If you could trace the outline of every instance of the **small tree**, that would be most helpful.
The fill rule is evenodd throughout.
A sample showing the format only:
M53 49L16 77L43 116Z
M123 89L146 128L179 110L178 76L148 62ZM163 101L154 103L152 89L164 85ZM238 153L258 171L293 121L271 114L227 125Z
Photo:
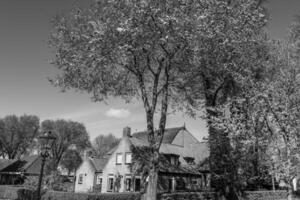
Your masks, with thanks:
M51 151L52 158L52 162L49 162L50 166L50 170L53 169L57 169L58 166L63 156L71 147L77 149L75 150L81 151L88 147L90 147L89 137L85 127L82 123L75 122L71 121L61 120L47 120L43 121L41 126L43 130L48 130L53 131L53 132L57 137Z

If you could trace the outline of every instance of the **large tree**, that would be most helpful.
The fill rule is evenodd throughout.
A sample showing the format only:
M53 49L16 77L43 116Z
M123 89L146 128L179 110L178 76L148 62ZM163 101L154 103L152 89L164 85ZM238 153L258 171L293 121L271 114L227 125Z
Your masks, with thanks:
M118 96L128 100L136 99L141 100L144 106L147 124L148 138L150 146L150 153L152 160L149 167L149 182L147 192L147 199L156 199L159 150L164 133L170 102L176 103L179 98L177 94L177 87L181 85L187 75L193 59L193 52L190 44L195 37L196 30L194 24L198 16L202 15L203 7L195 1L186 2L181 0L169 1L154 0L148 1L103 0L98 2L90 9L84 11L80 10L68 17L58 17L54 23L54 30L50 42L56 50L56 57L53 63L63 72L51 82L65 89L73 88L90 93L94 101L103 101L109 96ZM160 113L157 132L154 132L154 116L156 112ZM180 97L185 98L185 93ZM187 88L183 86L183 90Z
M72 121L62 120L46 120L42 122L41 126L42 130L47 131L51 131L56 135L56 139L51 152L53 162L50 163L50 169L56 169L64 155L70 149L75 149L78 151L82 151L86 149L88 147L90 147L89 137L85 127L82 123Z
M91 8L83 11L79 10L70 16L59 16L54 21L54 30L51 36L50 43L56 50L56 55L53 64L63 72L52 80L53 84L65 90L73 88L90 93L94 101L104 101L110 96L122 97L127 101L138 99L142 101L145 110L151 159L149 170L149 182L147 192L147 199L156 199L159 151L165 128L168 110L178 107L184 107L191 111L198 107L198 103L205 99L207 107L214 106L223 88L227 88L232 83L231 78L237 76L232 71L236 72L240 69L248 70L242 61L245 57L241 51L246 51L251 44L257 44L252 35L257 34L265 22L265 14L257 1L249 0L238 1L212 0L189 1L183 0L104 0L98 2ZM158 131L154 132L154 113L159 113Z
M21 156L30 152L34 140L38 135L40 126L38 117L33 115L24 115L19 117L14 115L10 115L0 119L0 146L1 156L11 159Z
M100 135L96 137L92 143L92 146L96 156L101 158L104 157L107 152L116 146L117 146L120 140L120 139L115 137L115 136L110 133L111 134L105 135Z
M246 0L240 1L207 1L207 6L206 13L200 16L198 21L201 34L196 38L197 47L195 53L195 60L196 67L194 73L195 76L199 74L198 78L188 79L187 84L196 85L188 83L192 81L197 81L199 86L193 94L199 96L192 96L190 105L197 105L197 102L192 102L200 96L204 101L206 113L206 118L208 123L210 154L210 167L212 175L212 185L228 199L237 199L235 179L238 169L234 162L232 155L232 149L229 136L224 130L215 128L212 124L214 118L220 114L216 108L226 104L229 99L240 93L243 85L249 81L255 81L259 80L261 75L264 71L265 63L267 62L268 48L266 48L265 39L262 35L262 29L267 21L267 16L264 9L261 4L261 1Z

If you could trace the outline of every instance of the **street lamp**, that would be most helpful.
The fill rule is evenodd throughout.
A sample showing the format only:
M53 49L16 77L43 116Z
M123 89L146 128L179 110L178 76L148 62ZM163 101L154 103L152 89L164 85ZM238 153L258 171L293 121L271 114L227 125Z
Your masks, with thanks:
M40 171L38 187L37 194L37 200L40 200L41 198L41 193L40 195L41 189L41 187L43 175L44 167L46 159L49 157L50 153L50 151L56 139L55 135L53 135L51 131L48 131L43 134L44 135L39 136L39 142L41 146L41 152L40 154L42 158L41 170Z

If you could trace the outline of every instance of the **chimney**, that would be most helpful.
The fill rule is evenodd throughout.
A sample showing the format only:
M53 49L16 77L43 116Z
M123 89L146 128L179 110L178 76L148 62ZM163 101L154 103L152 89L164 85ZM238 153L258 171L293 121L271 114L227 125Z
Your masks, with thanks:
M123 137L130 137L131 135L131 128L129 127L124 127L123 130Z

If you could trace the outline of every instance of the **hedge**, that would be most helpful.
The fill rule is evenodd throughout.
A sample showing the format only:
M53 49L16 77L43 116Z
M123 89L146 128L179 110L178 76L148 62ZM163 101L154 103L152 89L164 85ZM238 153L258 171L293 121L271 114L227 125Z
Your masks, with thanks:
M49 191L43 195L42 200L141 200L141 193L97 193L99 194L83 193L60 192L54 191ZM217 200L216 194L212 192L178 192L172 193L158 194L159 200ZM0 185L0 199L23 200L32 200L32 195L34 191L26 189L23 187L19 187L3 185ZM286 199L287 195L286 191L253 191L249 192L245 192L246 196L243 200L279 200Z
M158 196L158 199L163 200L217 200L217 198L216 193L212 192L177 192L173 193L169 193L161 194Z
M245 200L278 200L287 199L288 194L286 190L277 190L275 191L253 191L245 192L246 196Z
M51 191L53 192L48 192L44 195L42 199L45 200L91 200L140 200L141 198L141 194L139 193L101 193L96 194L82 193L75 193L61 192Z
M162 200L218 200L216 193L210 192L178 192L174 193L168 193L159 195L159 199ZM280 191L257 191L245 192L245 196L242 200L282 200L287 198L287 191L283 190L278 190Z

